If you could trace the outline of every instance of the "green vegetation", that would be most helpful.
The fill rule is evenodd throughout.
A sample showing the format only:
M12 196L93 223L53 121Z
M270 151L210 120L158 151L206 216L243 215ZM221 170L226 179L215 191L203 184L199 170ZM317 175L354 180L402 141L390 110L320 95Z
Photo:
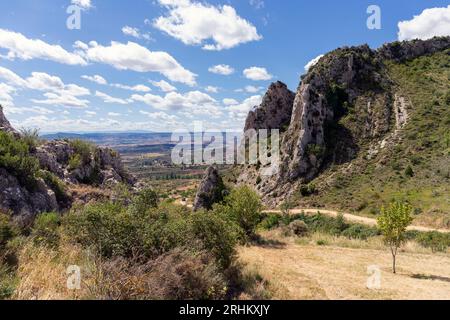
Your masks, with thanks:
M76 140L71 140L70 139L69 144L73 149L75 153L74 159L76 156L78 159L83 165L89 163L94 150L94 148L92 144L84 140L78 139L74 139Z
M22 128L20 131L22 140L28 145L30 149L32 148L36 148L40 143L39 130L37 129L26 128Z
M235 189L226 197L223 204L216 205L213 210L213 211L227 216L234 220L241 228L247 237L252 237L255 233L257 227L261 220L262 204L259 197L252 189L247 186L243 186Z
M38 160L34 157L30 156L29 144L21 138L16 138L11 134L1 131L0 132L0 167L5 168L10 173L17 177L19 181L30 189L34 187L36 182L36 178L39 168Z
M413 219L412 216L413 208L408 204L396 202L391 204L388 208L382 208L380 217L378 219L378 225L383 234L385 243L389 246L392 254L393 262L393 273L396 274L396 258L399 248L405 241L406 228L411 224Z
M35 221L33 226L31 235L36 243L46 245L53 247L57 246L59 243L60 236L58 232L58 229L61 223L61 218L59 214L55 213L45 213L38 216Z
M448 233L432 232L428 232L418 235L417 240L422 246L426 248L430 248L433 252L446 252L448 248L449 246L450 248L450 234Z
M125 186L117 186L112 201L93 202L87 205L75 206L66 214L46 213L38 215L30 229L22 233L30 236L17 236L7 215L0 215L0 251L2 259L0 266L0 298L8 298L14 295L17 279L14 271L3 260L8 248L20 238L16 251L25 256L30 265L40 264L39 259L47 259L45 252L53 256L45 263L54 263L75 255L87 259L85 268L93 268L94 283L89 282L89 291L96 298L135 299L218 299L231 298L248 288L254 287L258 281L257 277L241 274L241 268L236 258L236 246L254 234L256 226L260 221L261 204L259 198L251 189L244 187L233 190L221 205L216 205L212 211L193 212L188 208L168 202L160 202L158 194L148 188L133 196Z
M318 232L335 236L343 236L352 239L358 239L365 240L371 237L380 235L380 231L376 228L358 224L350 224L344 221L343 215L341 215L335 218L324 215L319 212L315 215L300 214L287 216L282 216L278 214L266 214L259 227L266 230L270 230L275 228L289 226L289 229L298 227L300 229L306 225L305 232L299 232L304 234L309 233L314 233ZM292 224L297 221L302 222L301 227L299 223Z
M64 182L51 172L45 170L41 170L37 173L53 191L55 194L58 203L66 203L69 199L66 188Z
M416 216L417 222L440 228L450 228L450 220L447 213L450 212L450 204L447 200L450 189L450 135L448 131L450 124L450 109L448 101L450 94L450 66L448 62L449 50L402 63L396 63L392 61L385 61L389 75L396 85L396 93L406 98L408 105L408 123L398 134L400 138L395 145L380 149L376 155L368 157L370 145L359 131L363 127L367 117L367 102L370 98L373 113L388 104L392 103L394 96L384 98L382 93L375 91L371 97L364 97L355 103L355 115L351 110L339 121L351 131L351 136L358 141L359 152L351 167L345 160L342 165L336 164L325 169L324 173L315 182L322 192L310 194L304 185L297 197L301 207L313 206L318 203L328 208L357 212L363 215L378 216L380 207L389 205L392 201L408 202L421 213ZM331 102L340 101L337 87L330 94ZM332 146L338 145L344 137L340 135L336 141L330 141ZM353 116L357 118L357 122L348 120ZM333 134L326 135L332 140ZM328 181L325 189L323 181ZM338 149L337 155L342 154ZM395 129L392 123L391 130Z

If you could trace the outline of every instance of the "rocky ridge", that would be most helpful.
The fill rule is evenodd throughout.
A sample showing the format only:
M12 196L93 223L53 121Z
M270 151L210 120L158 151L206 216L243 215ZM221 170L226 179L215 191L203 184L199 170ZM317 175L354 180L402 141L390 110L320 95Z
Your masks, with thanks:
M4 168L0 167L0 211L12 214L16 220L25 224L31 222L37 214L44 212L60 211L69 207L72 202L76 201L70 191L70 186L81 185L97 186L104 189L119 183L134 185L135 179L125 169L117 152L109 148L90 146L90 150L82 157L79 157L76 147L71 141L65 140L43 141L35 147L30 147L29 156L37 160L40 172L39 176L35 177L33 185L28 185L22 181L13 173ZM23 135L13 128L3 113L3 109L0 105L0 131L6 132L13 135L17 139L21 139ZM79 161L74 161L78 155ZM61 188L65 189L62 195Z
M424 41L419 40L387 44L377 50L372 50L366 45L355 47L343 47L328 53L303 76L292 104L288 105L289 98L283 99L286 103L282 107L286 115L290 115L287 131L282 138L280 171L274 176L261 175L262 168L247 167L241 174L239 181L244 183L254 181L257 188L268 204L275 204L282 200L295 190L297 186L307 183L314 179L329 165L349 163L359 155L365 153L372 156L387 145L394 145L400 130L407 124L409 111L411 104L409 100L391 80L385 65L386 61L402 62L450 48L450 37L442 37ZM261 105L250 112L244 129L266 129L273 128L272 124L283 125L279 115L273 117L273 107L265 101L279 100L279 93L272 87L280 87L280 83L271 85Z

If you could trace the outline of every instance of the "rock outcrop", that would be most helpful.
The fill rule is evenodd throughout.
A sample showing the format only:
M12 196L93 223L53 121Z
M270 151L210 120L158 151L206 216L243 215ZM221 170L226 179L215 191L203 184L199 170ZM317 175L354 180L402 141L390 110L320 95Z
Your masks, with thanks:
M223 200L225 189L225 187L221 177L216 167L210 166L206 171L205 175L199 187L194 203L194 210L197 211L201 209L211 210L213 205Z
M56 141L43 141L36 147L30 148L29 155L31 159L36 159L41 173L32 179L32 185L18 178L15 172L11 172L0 165L0 211L11 213L17 221L23 224L31 223L36 215L43 212L60 211L68 207L73 199L72 194L61 194L60 186L54 185L59 183L63 185L66 193L69 186L82 184L99 187L105 189L119 183L134 184L136 180L125 169L117 152L109 148L91 146L89 152L81 157L72 143L66 140L58 140ZM0 130L14 135L15 139L23 138L11 125L0 108ZM79 160L74 161L78 155Z
M269 129L275 125L282 126L287 123L288 129L282 134L280 171L274 176L265 176L260 173L261 169L247 166L243 171L239 182L255 182L260 193L267 198L284 198L295 189L293 185L307 184L318 176L324 169L332 164L340 164L350 162L357 157L359 153L369 145L377 145L384 143L406 124L408 120L408 109L410 104L391 80L385 64L387 60L401 62L450 48L450 37L442 37L424 41L419 40L387 44L377 50L372 50L366 45L355 47L343 47L328 53L317 62L302 79L293 102L287 88L280 83L271 86L261 106L250 111L244 128ZM273 110L282 110L286 114L274 116Z
M0 131L11 133L17 136L19 135L19 132L12 127L12 126L4 114L3 110L3 106L0 105Z
M420 40L416 40L401 42L396 42L385 44L377 51L382 58L396 61L397 62L401 62L414 59L420 56L432 54L450 48L450 37L436 37L426 41Z
M295 98L295 94L287 88L287 86L283 83L279 81L271 84L260 105L249 112L246 122L244 131L252 129L258 130L261 129L278 129L281 131L285 131L289 125L292 113L293 103Z
M36 148L35 155L39 161L42 168L51 172L68 183L78 183L93 184L103 186L113 185L119 183L135 184L135 179L131 175L127 173L117 152L109 148L99 147L94 147L87 160L82 161L79 166L75 168L71 168L69 163L71 158L76 155L76 151L69 141L61 140L47 142Z

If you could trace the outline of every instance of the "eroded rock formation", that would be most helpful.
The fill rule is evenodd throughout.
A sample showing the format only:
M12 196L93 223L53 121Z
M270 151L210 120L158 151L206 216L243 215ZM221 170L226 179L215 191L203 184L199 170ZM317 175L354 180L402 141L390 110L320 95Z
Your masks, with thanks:
M223 200L225 189L225 187L221 177L216 167L210 166L206 171L205 175L199 187L194 203L194 210L197 211L201 209L211 210L213 205Z

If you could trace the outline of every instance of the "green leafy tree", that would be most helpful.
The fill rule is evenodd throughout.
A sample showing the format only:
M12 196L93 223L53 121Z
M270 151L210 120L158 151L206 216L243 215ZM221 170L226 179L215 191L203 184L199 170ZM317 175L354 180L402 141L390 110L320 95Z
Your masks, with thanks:
M243 186L233 190L225 200L225 206L224 208L226 212L233 220L237 222L247 236L252 236L255 232L257 225L260 223L262 215L262 204L259 196L248 186Z
M378 226L383 234L385 243L390 247L393 259L393 273L396 274L396 258L399 248L406 240L405 236L408 226L412 223L413 217L412 219L413 208L409 204L397 202L392 202L387 209L383 207L381 210L381 214L378 220Z

